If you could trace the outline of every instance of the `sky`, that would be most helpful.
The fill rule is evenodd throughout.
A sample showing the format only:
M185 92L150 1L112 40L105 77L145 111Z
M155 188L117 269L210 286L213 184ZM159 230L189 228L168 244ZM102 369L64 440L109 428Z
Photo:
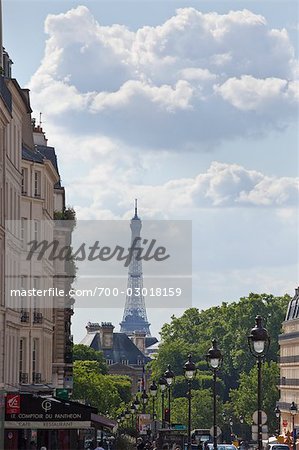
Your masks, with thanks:
M73 206L80 220L128 220L132 217L134 197L139 199L139 212L142 220L192 220L192 254L193 306L203 309L227 301L234 301L253 292L291 295L298 284L298 6L295 1L149 1L49 1L3 0L3 25L4 45L14 62L13 73L22 87L30 87L31 104L36 118L42 111L42 123L50 144L55 146L68 204ZM122 317L122 308L81 309L77 307L72 321L75 343L83 338L87 321L112 321L117 329ZM148 308L148 315L153 335L158 335L160 328L173 315L181 315L184 308L164 308Z

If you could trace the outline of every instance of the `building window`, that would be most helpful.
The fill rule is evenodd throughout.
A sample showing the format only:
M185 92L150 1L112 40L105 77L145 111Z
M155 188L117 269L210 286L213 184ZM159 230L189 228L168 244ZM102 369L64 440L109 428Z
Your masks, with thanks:
M20 232L21 236L20 236L23 249L26 247L28 234L27 233L27 219L25 218L21 218L21 228Z
M34 174L34 196L36 197L40 197L41 195L41 172L37 171L35 171Z
M129 360L125 359L124 359L120 362L124 365L129 365Z
M36 380L38 377L38 372L39 374L38 367L39 349L39 344L38 339L33 339L32 348L32 378L33 382L36 382Z
M142 366L144 364L143 360L139 359L138 358L137 363L138 366Z
M112 365L113 364L113 360L111 359L106 359L106 364L108 365Z
M23 168L22 169L22 193L23 195L27 195L28 181L28 170Z
M40 240L40 222L38 220L34 220L34 224L32 225L34 225L33 234L33 240L38 241Z

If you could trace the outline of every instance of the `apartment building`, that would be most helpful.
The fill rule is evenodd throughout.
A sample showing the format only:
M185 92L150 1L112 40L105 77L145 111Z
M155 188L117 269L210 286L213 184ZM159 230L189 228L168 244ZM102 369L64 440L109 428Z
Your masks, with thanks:
M292 402L294 402L298 409L298 413L294 416L294 422L295 428L299 429L299 287L295 289L295 294L288 306L285 320L283 323L283 333L279 336L280 352L280 379L279 384L280 396L279 405L281 412L281 429L284 434L293 431L293 417L290 410Z

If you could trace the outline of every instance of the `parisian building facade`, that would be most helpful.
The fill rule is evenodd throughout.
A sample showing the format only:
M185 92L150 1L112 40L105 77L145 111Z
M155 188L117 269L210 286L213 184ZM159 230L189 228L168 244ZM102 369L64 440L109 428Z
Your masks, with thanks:
M282 329L282 333L279 337L280 351L280 377L279 386L280 394L279 407L281 411L281 429L284 435L288 432L293 432L293 418L295 428L299 429L299 421L298 414L292 416L290 408L293 401L298 407L299 403L299 286L295 290L295 294L289 304L285 319Z
M66 210L65 205L65 192L60 179L55 149L47 145L47 139L40 125L36 126L31 114L29 91L21 88L11 74L11 61L1 44L0 103L0 449L29 449L33 440L38 447L45 445L47 449L60 448L57 444L60 438L66 440L59 425L56 433L38 423L25 425L5 419L7 412L17 411L23 401L24 408L33 394L37 400L41 394L53 399L59 389L68 395L72 389L72 350L71 319L73 312L73 298L55 297L55 288L69 292L73 277L65 261L35 260L28 262L26 244L31 240L38 241L44 237L53 238L54 229L61 245L70 245L72 227L67 227L62 224ZM33 288L37 290L54 289L49 295L28 297L22 294Z

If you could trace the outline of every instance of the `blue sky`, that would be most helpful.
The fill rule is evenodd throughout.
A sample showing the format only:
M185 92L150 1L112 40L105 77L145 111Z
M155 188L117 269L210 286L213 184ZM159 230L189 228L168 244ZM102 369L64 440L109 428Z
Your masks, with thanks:
M130 219L133 198L140 198L140 213L143 219L190 219L193 223L193 304L200 308L237 299L251 292L291 293L298 284L298 84L297 40L298 30L298 7L295 1L176 2L172 1L113 2L29 1L3 0L4 44L14 62L14 75L23 87L30 86L32 103L36 118L41 110L50 146L55 144L69 204L75 206L79 219ZM121 310L78 311L73 320L75 341L83 337L87 320L112 320L116 325L121 319ZM148 313L155 334L172 313L181 314L182 310L150 309Z

